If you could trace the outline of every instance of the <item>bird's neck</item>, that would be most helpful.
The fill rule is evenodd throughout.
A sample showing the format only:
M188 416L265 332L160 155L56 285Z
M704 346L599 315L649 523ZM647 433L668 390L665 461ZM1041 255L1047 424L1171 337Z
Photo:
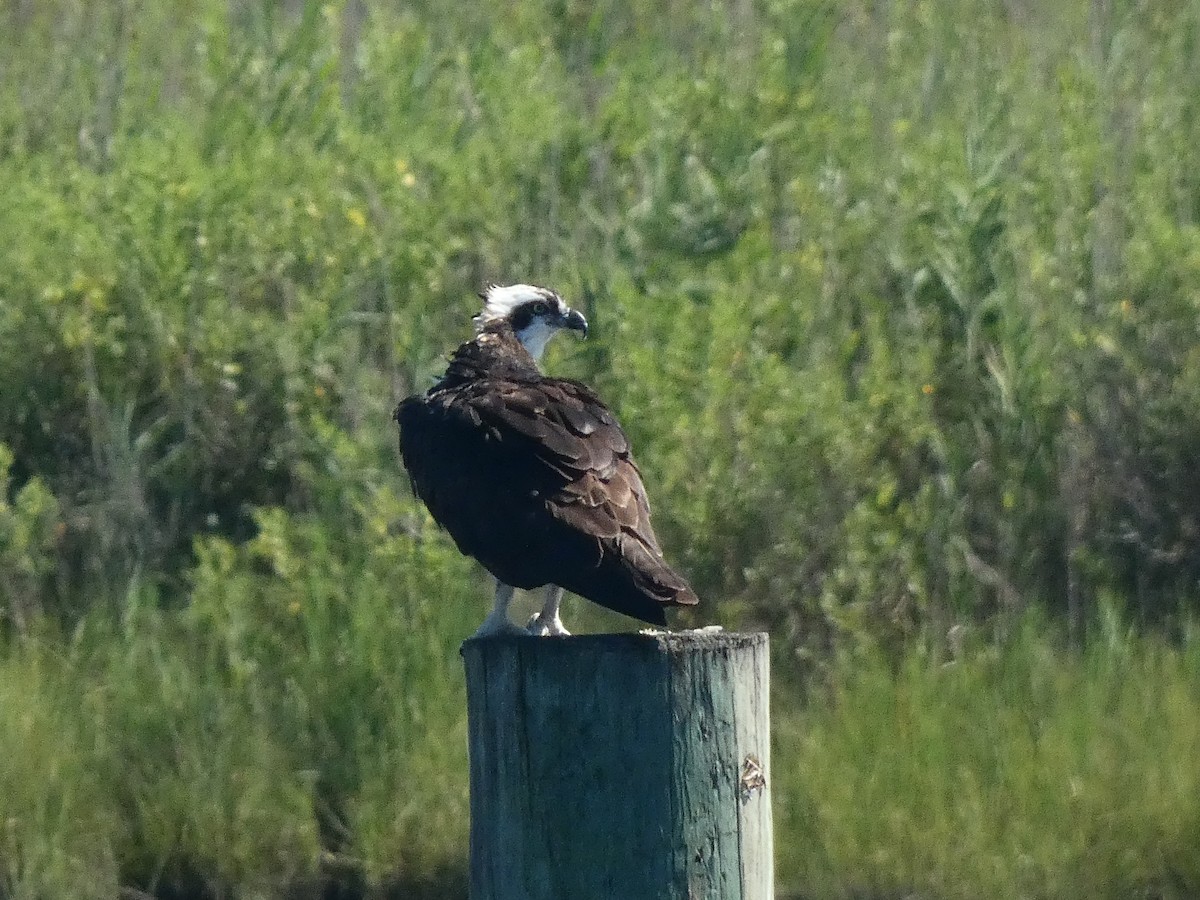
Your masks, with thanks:
M461 345L451 357L446 377L469 378L487 374L499 374L536 376L540 374L536 361L516 335L508 321L487 323L479 330L474 339Z

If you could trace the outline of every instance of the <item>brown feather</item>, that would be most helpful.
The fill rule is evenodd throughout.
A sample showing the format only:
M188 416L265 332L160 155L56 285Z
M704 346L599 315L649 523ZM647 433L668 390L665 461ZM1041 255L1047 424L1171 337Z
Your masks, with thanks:
M655 624L665 624L665 607L696 604L697 598L683 579L666 564L653 531L645 489L623 430L596 394L580 382L544 377L504 322L488 324L477 338L456 350L445 376L426 395L407 398L397 409L401 453L415 491L463 552L476 558L501 581L525 589L553 583L613 609Z

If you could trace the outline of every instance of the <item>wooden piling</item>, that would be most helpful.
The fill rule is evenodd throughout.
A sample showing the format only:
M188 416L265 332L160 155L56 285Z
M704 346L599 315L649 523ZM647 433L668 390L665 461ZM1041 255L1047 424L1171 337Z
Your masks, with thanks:
M773 894L767 635L700 632L606 635L559 638L498 637L467 641L463 646L468 692L470 776L470 900L770 900Z

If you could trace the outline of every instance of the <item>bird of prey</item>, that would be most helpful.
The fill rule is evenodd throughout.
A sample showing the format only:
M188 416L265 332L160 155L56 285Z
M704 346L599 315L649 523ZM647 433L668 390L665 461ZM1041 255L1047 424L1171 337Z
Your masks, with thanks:
M396 409L401 455L414 491L463 553L477 559L497 580L493 609L475 634L479 637L504 633L567 635L558 611L564 589L616 611L654 625L665 625L667 607L696 605L698 598L685 581L667 565L652 527L646 493L627 438L612 413L592 390L578 381L547 377L537 365L549 340L562 329L587 334L587 320L548 288L518 284L490 287L480 295L485 307L475 319L475 336L452 353L446 373L427 393L404 399ZM544 606L524 630L508 619L507 609L515 588L532 589L546 586Z

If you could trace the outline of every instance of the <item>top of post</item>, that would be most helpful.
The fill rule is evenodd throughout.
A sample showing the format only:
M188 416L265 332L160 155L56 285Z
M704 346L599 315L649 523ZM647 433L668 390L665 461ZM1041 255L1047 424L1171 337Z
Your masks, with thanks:
M486 645L544 649L548 652L613 651L658 652L673 656L692 652L745 650L767 645L768 635L764 632L730 632L717 628L709 627L683 631L647 630L634 633L607 633L582 635L541 637L516 635L500 635L468 639L462 643L462 652Z

